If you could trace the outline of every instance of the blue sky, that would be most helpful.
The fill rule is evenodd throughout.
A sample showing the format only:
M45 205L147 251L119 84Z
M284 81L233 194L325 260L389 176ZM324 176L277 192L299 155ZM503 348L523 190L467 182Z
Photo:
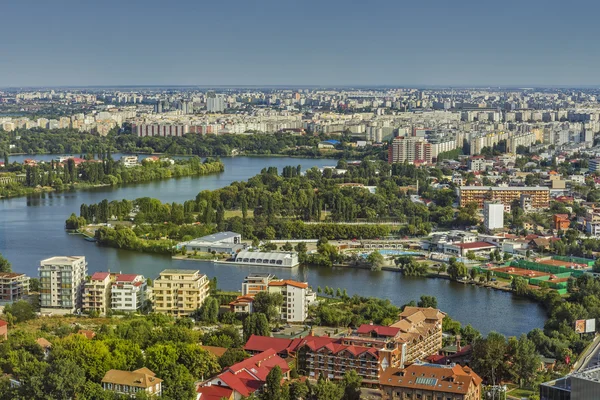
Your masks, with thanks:
M141 0L63 1L5 0L0 6L0 86L121 85L409 85L446 85L457 86L480 85L600 85L599 3L589 1L568 1L506 0L497 2L463 0L427 1L383 0L356 1L270 0L222 1L189 0L167 1Z

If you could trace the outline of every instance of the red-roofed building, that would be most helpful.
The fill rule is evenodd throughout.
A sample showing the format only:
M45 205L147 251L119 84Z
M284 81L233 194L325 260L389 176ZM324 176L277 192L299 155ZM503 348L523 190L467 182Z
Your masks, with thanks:
M297 348L302 341L302 338L292 339L278 338L265 336L251 335L244 347L245 351L251 354L258 354L270 349L273 349L280 357L284 358L293 357L295 354Z
M105 315L111 306L111 287L112 277L109 272L95 272L86 282L84 287L83 302L83 311L87 313L93 312L97 312L101 315Z
M0 339L7 340L8 332L8 324L6 321L2 320L0 320Z
M231 366L214 378L213 378L197 389L201 399L207 399L219 392L225 393L226 397L229 392L225 390L207 389L208 388L218 388L229 389L233 392L227 397L237 400L250 395L263 387L266 381L267 376L272 369L276 366L280 367L284 375L284 379L288 379L290 368L286 361L277 355L272 348Z
M554 229L557 230L568 230L570 226L570 222L568 214L554 214L553 217Z
M357 333L359 336L376 337L388 337L395 338L401 329L392 327L376 325L368 324L363 324L357 329Z
M135 312L141 309L146 299L147 283L143 275L129 274L117 274L111 286L111 309L116 311Z
M225 399L230 400L234 400L234 393L233 389L227 387L214 385L204 386L199 387L197 391L199 395L197 400L221 400Z
M253 311L253 307L254 295L247 295L245 296L239 296L233 301L229 303L231 313L232 312L242 314L251 314Z

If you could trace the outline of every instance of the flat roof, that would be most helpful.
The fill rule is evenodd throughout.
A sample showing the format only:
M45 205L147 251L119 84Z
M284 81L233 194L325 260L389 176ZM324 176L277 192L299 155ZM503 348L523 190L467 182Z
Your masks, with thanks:
M40 261L41 264L70 264L75 261L77 261L81 259L85 259L85 256L56 256L49 258Z
M166 269L162 271L161 270L160 274L174 274L189 275L193 275L200 272L198 271L200 270L187 269Z
M217 242L232 238L239 236L241 236L241 234L230 231L224 231L194 239L189 242L193 242L196 241L213 242Z

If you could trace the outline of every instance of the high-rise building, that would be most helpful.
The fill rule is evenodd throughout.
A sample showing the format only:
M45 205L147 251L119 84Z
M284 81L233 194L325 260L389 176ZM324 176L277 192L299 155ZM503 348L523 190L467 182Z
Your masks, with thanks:
M102 315L106 315L107 312L110 306L110 292L111 274L108 272L95 272L84 285L83 306L83 312L97 312Z
M310 304L316 301L316 295L308 286L308 282L300 282L292 280L274 280L268 283L268 289L269 293L280 293L283 297L283 304L280 311L282 320L289 322L303 322L308 316L308 308Z
M84 256L56 256L41 261L39 269L40 283L40 303L42 312L61 313L65 314L74 312L81 309L83 305L83 296L85 281L87 270L87 263Z
M166 269L160 273L159 278L154 281L153 295L155 300L154 305L154 311L177 317L180 316L186 316L200 308L206 298L209 294L209 281L206 275L200 274L198 270Z
M421 137L408 137L400 136L395 138L389 146L388 155L388 163L400 163L407 162L412 163L416 162L431 163L432 159L431 144Z
M29 277L24 274L18 273L12 273L8 272L4 273L0 273L0 303L5 302L11 303L20 299L29 293Z
M211 91L207 93L207 111L210 112L223 112L225 109L225 103L224 98L220 95L216 94L216 93Z
M117 274L114 279L111 286L111 307L113 311L134 312L141 309L146 299L147 284L143 275L129 274Z
M504 205L500 203L486 202L484 204L484 226L487 230L502 229L504 226Z

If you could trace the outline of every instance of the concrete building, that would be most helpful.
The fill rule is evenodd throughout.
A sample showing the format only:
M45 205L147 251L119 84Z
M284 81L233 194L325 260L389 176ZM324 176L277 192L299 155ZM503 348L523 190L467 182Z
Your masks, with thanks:
M185 242L178 243L176 247L177 250L182 250L185 246L186 252L191 252L195 251L209 253L215 252L218 253L225 253L233 255L239 251L245 249L246 245L242 243L241 234L233 232L221 232L198 238Z
M479 208L483 208L485 201L499 202L506 206L510 206L513 200L520 200L523 193L531 196L531 201L532 207L537 209L542 208L546 208L549 206L550 194L550 189L547 187L503 187L481 186L461 186L459 189L459 204L463 207L470 203L477 203Z
M290 268L297 266L299 263L298 254L295 252L262 252L243 250L236 254L235 262L244 265L256 265L277 267Z
M112 370L107 371L101 382L103 390L135 398L137 393L141 391L145 391L149 397L160 397L162 393L162 380L156 377L152 371L145 367L134 371Z
M427 364L415 363L403 369L399 368L389 368L382 372L379 380L383 393L383 399L388 400L446 399L457 400L480 400L482 379L468 367L462 367L458 365L445 366L436 364Z
M565 377L541 384L539 388L540 392L540 400L595 400L599 398L600 388L600 367L596 366L579 371Z
M83 306L83 311L88 313L95 311L105 316L111 305L111 274L108 272L95 272L84 285Z
M487 230L502 229L504 226L504 205L500 203L486 202L484 204L484 226Z
M219 95L214 92L208 92L207 95L207 110L208 112L212 112L219 113L224 111L226 107L225 108L225 103L224 99L222 95Z
M120 160L122 164L126 167L132 167L138 165L138 156L132 155L124 155L123 157L122 155Z
M155 280L153 290L154 300L154 311L177 317L186 316L200 308L206 298L209 294L209 281L206 275L200 274L198 270L166 269L161 272L159 278Z
M130 312L136 312L142 308L146 299L147 283L143 275L129 274L118 274L115 277L111 285L111 309L115 311Z
M242 285L242 296L255 295L256 293L268 291L269 283L275 279L275 275L266 273L257 273L246 276Z
M432 163L432 155L431 144L421 137L408 137L400 136L395 138L389 146L388 155L388 163L401 163L406 162L413 163L417 161L424 163Z
M40 304L42 313L57 313L64 314L73 313L82 308L85 279L87 272L87 263L84 256L57 256L40 261L39 269L40 283Z
M268 293L278 293L282 294L284 300L281 309L281 319L287 322L304 322L308 316L308 309L309 305L316 301L316 295L308 286L308 282L299 282L291 280L274 280L269 283L268 288Z
M30 278L24 274L20 273L4 273L0 272L0 303L11 303L19 300L29 294L29 282Z

